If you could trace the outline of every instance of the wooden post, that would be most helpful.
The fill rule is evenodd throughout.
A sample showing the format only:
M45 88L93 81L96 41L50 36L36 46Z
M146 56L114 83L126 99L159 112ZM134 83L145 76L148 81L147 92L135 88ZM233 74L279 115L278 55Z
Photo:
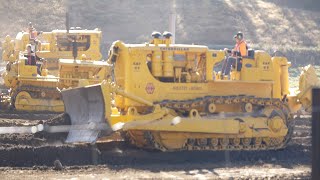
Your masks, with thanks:
M312 90L312 174L312 180L319 180L320 178L320 89L318 88L316 88Z

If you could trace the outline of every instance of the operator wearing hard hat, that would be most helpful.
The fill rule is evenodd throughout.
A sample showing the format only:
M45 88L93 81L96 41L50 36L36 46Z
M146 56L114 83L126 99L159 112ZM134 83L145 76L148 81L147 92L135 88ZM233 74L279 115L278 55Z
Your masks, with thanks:
M29 22L28 27L29 34L29 38L31 42L35 40L37 36L37 32L35 28L33 26L31 22Z
M236 44L234 50L233 48L233 52L235 52L237 56L242 56L240 57L247 56L247 44L243 37L243 33L242 32L238 32L234 37L236 40Z
M229 75L231 69L231 65L234 67L237 59L239 65L241 65L241 57L247 56L247 48L248 50L247 44L244 39L243 34L243 33L239 31L234 37L234 38L236 42L234 49L232 49L231 54L225 62L223 66L223 67L222 71L223 75ZM239 66L240 68L237 69L241 69L241 67L242 66ZM225 50L227 50L226 48Z
M30 21L28 24L29 39L29 43L33 45L39 41L37 38L38 36L39 35L43 33L42 31L38 31L34 28L32 23Z

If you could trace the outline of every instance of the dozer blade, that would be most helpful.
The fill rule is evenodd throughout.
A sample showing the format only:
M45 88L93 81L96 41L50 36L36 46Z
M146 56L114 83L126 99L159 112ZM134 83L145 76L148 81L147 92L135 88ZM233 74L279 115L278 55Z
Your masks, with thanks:
M104 100L101 87L100 85L93 85L95 86L90 86L65 90L62 91L62 97L64 104L65 108L65 112L70 116L71 124L70 130L68 136L66 140L67 143L94 143L102 132L106 135L111 134L112 130L110 126L107 122L105 118L105 107Z

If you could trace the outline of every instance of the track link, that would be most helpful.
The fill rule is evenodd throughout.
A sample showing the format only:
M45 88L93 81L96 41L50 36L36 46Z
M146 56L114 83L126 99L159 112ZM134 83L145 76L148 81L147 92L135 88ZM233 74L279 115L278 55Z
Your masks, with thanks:
M167 149L156 137L162 132L144 131L131 131L127 132L126 137L133 145L143 148L160 150L163 151L172 151L195 150L211 150L215 151L224 150L273 150L285 148L291 137L293 132L293 127L294 127L291 115L287 104L279 99L265 98L257 98L253 96L248 96L240 95L238 96L208 96L191 100L175 101L171 101L165 100L159 103L162 107L166 107L174 110L182 115L194 109L198 110L201 116L207 116L211 114L207 108L209 104L225 105L236 104L240 105L250 103L254 109L250 114L251 116L260 117L264 116L256 112L267 107L273 109L273 112L280 116L284 121L288 129L287 135L283 137L272 138L268 137L236 138L228 136L221 138L209 138L197 139L191 138L193 133L188 133L188 138L184 146L179 149ZM194 133L195 136L198 133Z

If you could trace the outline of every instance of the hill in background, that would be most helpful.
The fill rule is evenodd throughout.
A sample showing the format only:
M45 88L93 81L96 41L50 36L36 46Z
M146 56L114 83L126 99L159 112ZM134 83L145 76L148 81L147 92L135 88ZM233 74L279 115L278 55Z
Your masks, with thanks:
M294 63L307 62L316 63L319 58L320 44L320 3L310 0L305 1L297 0L245 0L241 1L221 0L210 1L206 0L132 0L128 1L122 0L32 0L25 1L17 0L5 1L1 0L0 7L0 41L8 34L14 37L17 32L25 29L30 20L38 30L47 31L65 28L65 11L69 9L72 26L79 26L86 29L100 28L103 32L103 48L105 53L112 42L118 39L128 43L139 43L149 41L151 32L155 30L162 32L168 29L170 12L174 11L177 15L176 30L176 42L202 44L212 47L233 45L233 35L238 31L243 31L251 47L263 49L270 51L277 49L283 51Z

